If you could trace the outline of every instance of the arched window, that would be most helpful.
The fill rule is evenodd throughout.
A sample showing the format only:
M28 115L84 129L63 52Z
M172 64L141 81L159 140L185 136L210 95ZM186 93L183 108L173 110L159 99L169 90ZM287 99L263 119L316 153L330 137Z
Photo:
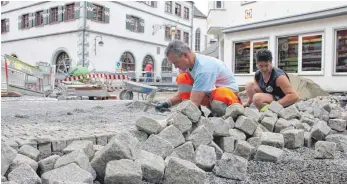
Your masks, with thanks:
M69 58L68 54L65 52L60 52L57 57L56 60L56 73L58 70L58 66L60 70L63 71L65 70L65 65L64 67L63 61L65 58ZM70 64L68 61L66 64L66 65L67 70L70 66Z
M146 56L145 57L143 61L142 67L142 71L145 71L145 68L148 63L151 63L152 64L153 72L154 70L154 61L152 57L153 56L148 55Z
M200 28L197 28L196 32L195 33L195 50L196 52L200 52L200 39L201 41L200 36L201 36L200 33Z
M135 71L135 60L133 56L130 52L124 52L121 57L122 65L123 70L126 71Z
M161 69L162 73L172 73L172 63L167 60L167 58L165 58L164 60L163 58ZM172 77L162 77L162 82L172 82Z

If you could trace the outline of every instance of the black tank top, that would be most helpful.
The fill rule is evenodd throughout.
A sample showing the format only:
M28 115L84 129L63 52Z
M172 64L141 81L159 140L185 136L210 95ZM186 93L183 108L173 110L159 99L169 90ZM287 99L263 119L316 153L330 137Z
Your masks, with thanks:
M259 70L256 71L255 75L255 79L259 87L262 91L262 92L271 94L277 97L282 98L286 95L285 94L281 89L281 88L276 85L276 79L280 76L285 74L289 81L289 79L288 75L282 70L278 68L273 67L272 70L269 80L266 84L264 81L264 80L263 76Z

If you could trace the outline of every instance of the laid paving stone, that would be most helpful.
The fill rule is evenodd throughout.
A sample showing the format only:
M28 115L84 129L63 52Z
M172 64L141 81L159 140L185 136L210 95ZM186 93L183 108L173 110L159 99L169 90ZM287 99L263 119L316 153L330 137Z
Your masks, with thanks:
M246 140L246 134L240 130L236 129L230 129L229 132L229 136L234 138L238 140Z
M228 119L226 118L231 117L235 120L239 117L237 116L244 115L245 111L245 109L241 104L235 103L231 105L226 108L226 112L223 118L224 119Z
M281 159L282 153L283 155L283 150L278 148L266 145L260 145L257 150L255 156L255 160L257 161L274 162L279 162Z
M255 153L256 150L257 149L246 141L240 140L238 141L237 141L235 149L233 153L235 155L241 156L242 157L248 160L250 160L252 155Z
M173 125L170 125L161 131L158 135L160 137L166 140L171 143L174 148L184 143L185 141L185 140L184 136L183 136L181 131Z
M1 138L3 142L15 150L18 151L19 147L17 142L13 139L9 139L5 140L2 138Z
M177 111L181 112L181 113L189 118L192 122L193 123L197 123L199 120L201 116L201 111L199 109L192 101L188 100L179 104L177 108Z
M210 119L213 131L213 136L228 136L229 134L229 129L231 129L233 125L226 121L221 118L217 117L214 117L210 118Z
M195 148L196 148L200 145L206 145L210 143L213 139L213 137L211 133L206 129L204 125L202 125L195 129L192 133L188 138L187 140L192 142Z
M39 143L38 146L38 150L40 151L41 155L51 155L52 151L52 143L50 142L46 143Z
M22 164L8 174L8 180L11 181L15 182L19 184L25 183L30 184L42 184L41 179L31 167L27 164Z
M274 131L276 133L280 133L280 131L291 126L293 126L290 122L282 118L279 118L275 124Z
M192 128L192 123L190 119L186 116L179 112L175 112L167 119L168 125L173 125L177 128L183 133L187 132L188 131Z
M179 158L172 157L169 161L169 162L165 170L164 178L163 180L163 184L181 184L185 183L190 184L195 183L197 184L204 183L206 178L206 174L203 170L198 167L193 163Z
M258 122L261 116L260 112L256 109L251 108L247 107L246 109L245 107L245 113L244 111L245 116L249 118L254 118L252 119L256 122Z
M138 159L135 160L135 163L139 164L141 166L143 179L149 182L154 183L159 183L164 175L165 165L164 159L163 158L159 156L143 150L141 150L141 153Z
M284 138L282 134L278 133L267 132L263 132L260 138L260 145L265 145L272 146L278 148L283 149L284 145Z
M120 160L116 160L108 162L105 173L106 175L104 180L105 184L124 183L133 184L137 184L142 182L142 172L141 165L131 160L127 159L122 159Z
M64 154L70 153L77 150L82 150L88 157L90 160L94 155L93 142L91 141L79 140L81 141L75 141L73 142L69 145L63 150Z
M38 161L38 159L40 155L40 151L28 145L24 145L18 150L18 154L19 153L23 155L27 156L32 159L36 161Z
M212 142L207 145L210 146L214 148L215 148L216 156L217 160L220 160L223 154L223 150L213 141L210 141Z
M309 147L307 148L311 148L313 143L312 137L310 132L304 132L304 146Z
M330 119L329 122L329 126L334 130L341 132L346 131L347 121L342 119Z
M239 116L236 122L235 127L236 128L242 131L248 135L252 135L256 129L257 127L257 123L251 118L249 118L245 116Z
M233 137L222 137L220 140L220 148L225 152L232 153L234 151L235 147L235 145L238 140Z
M157 134L167 126L164 123L164 121L159 121L146 116L141 116L136 122L136 126L138 130L146 132L148 134Z
M62 138L58 139L56 139L52 140L52 151L55 152L62 152L67 145L67 140Z
M333 142L336 143L336 150L347 153L347 135L336 134L332 134L325 137L325 140L329 142Z
M316 125L313 126L311 130L311 134L312 138L313 138L318 141L320 140L324 140L324 138L328 135L331 130L331 129L327 124L327 123L323 121L319 121Z
M287 130L282 133L284 138L284 146L287 148L292 149L299 148L304 146L304 130L300 130L294 129L292 130Z
M260 145L260 137L252 137L248 139L247 142L251 145L256 148Z
M335 156L334 151L335 153L336 147L336 143L332 142L324 141L317 141L315 145L315 158L318 159L333 159Z
M165 158L171 154L173 152L174 148L172 144L168 141L164 139L157 135L152 134L142 145L142 149L162 157Z
M197 166L202 169L206 171L211 171L215 164L217 159L216 158L215 148L205 145L201 145L196 149L194 160Z
M279 112L278 113L279 117L284 119L286 120L295 119L293 118L298 118L299 116L299 112L296 107L295 105L291 105L283 109Z
M63 156L58 158L55 163L54 166L55 169L69 164L71 163L75 163L83 169L91 173L94 180L96 177L96 173L92 166L90 165L89 160L89 159L85 153L81 150L76 150Z
M269 108L268 109L273 112L277 114L284 109L283 106L276 101L272 101L270 104Z
M60 158L60 156L58 155L53 155L51 156L46 158L39 161L38 164L39 171L40 175L41 175L46 172L50 171L54 169L54 166L58 158Z
M16 168L22 164L26 164L30 165L31 168L36 172L36 171L38 167L38 163L34 160L26 156L21 154L17 154L15 158L13 160L7 171L8 173L12 171Z
M13 149L13 148L1 141L1 173L2 177L6 173L14 159L15 159L17 155L17 151Z
M41 177L42 181L42 184L52 184L55 182L65 182L63 183L71 182L78 183L93 184L93 176L88 172L81 168L75 163L71 163L67 165L44 173Z
M179 158L193 162L194 162L194 157L195 153L193 143L189 141L183 144L184 145L179 146L174 149L175 154L177 154L178 158Z
M262 121L261 122L262 125L269 131L273 132L275 125L278 119L276 118L278 117L264 117Z
M215 166L213 169L213 173L217 176L219 176L235 180L241 180L241 181L246 179L247 173L248 162L246 159L236 155L234 155L230 153L224 153L221 159L217 161Z

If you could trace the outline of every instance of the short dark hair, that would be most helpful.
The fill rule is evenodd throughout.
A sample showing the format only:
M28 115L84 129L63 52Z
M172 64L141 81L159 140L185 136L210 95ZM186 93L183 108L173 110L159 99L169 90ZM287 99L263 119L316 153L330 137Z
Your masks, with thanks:
M272 62L272 55L271 51L270 51L266 49L262 49L258 51L256 55L257 61L258 62L262 61L267 62Z

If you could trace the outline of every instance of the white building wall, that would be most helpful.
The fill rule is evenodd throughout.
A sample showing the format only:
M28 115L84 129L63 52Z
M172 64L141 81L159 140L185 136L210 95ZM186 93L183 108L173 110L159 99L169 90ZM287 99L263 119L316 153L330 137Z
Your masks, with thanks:
M334 30L337 28L347 28L346 19L347 21L347 16L342 16L329 18L303 22L283 25L264 28L256 29L225 34L224 60L229 68L233 68L234 62L234 42L243 41L249 41L257 39L269 39L269 49L273 54L275 67L276 66L277 56L276 50L277 44L277 36L284 36L308 33L323 32L324 42L323 49L324 47L323 65L323 74L313 75L297 74L311 79L325 89L331 91L347 91L347 82L340 82L347 80L347 75L341 75L338 76L333 74L333 67L335 63L334 53L335 53L334 47L335 41L335 34ZM235 74L237 81L239 85L244 85L249 81L253 80L254 74Z
M193 44L192 49L195 53L196 49L195 51L196 36L196 32L199 27L200 30L200 52L202 52L207 47L209 42L207 34L207 23L206 18L194 18L193 23ZM207 39L206 41L206 37L207 35ZM206 45L204 44L207 43Z

